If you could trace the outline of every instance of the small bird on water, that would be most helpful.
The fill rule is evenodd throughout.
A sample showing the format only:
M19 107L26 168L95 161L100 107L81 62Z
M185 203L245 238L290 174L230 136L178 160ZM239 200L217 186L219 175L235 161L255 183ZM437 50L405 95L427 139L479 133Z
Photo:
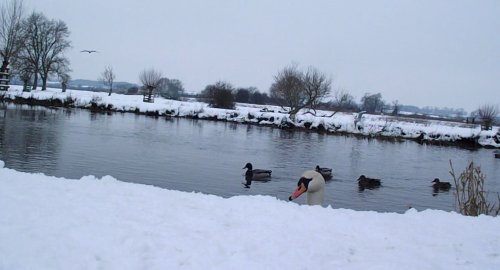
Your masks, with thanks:
M254 180L258 179L267 178L271 177L272 170L262 169L253 169L253 165L251 163L247 163L243 169L247 169L245 176L247 179L248 180Z
M358 181L358 186L363 189L366 188L370 189L377 188L381 186L381 180L379 179L369 178L364 175L362 175L357 179Z
M326 179L328 179L332 177L332 168L320 167L318 164L315 169L318 172Z
M432 181L433 185L432 184L433 188L436 191L440 190L445 191L449 190L451 188L451 184L448 182L442 182L438 179L440 178L436 178Z

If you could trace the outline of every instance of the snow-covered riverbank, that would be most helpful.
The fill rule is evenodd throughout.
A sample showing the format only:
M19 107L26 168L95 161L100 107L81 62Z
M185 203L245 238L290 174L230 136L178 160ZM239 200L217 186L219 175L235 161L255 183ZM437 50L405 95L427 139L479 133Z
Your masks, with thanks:
M418 211L411 209L403 214L367 212L327 207L301 205L267 196L239 196L226 199L217 196L168 190L144 185L121 182L108 175L100 179L88 175L78 180L18 172L4 167L4 163L0 161L0 257L0 269L244 269L496 269L500 264L500 218L487 216L468 217L452 212L433 210Z
M8 92L4 92L4 99L22 102L37 101L51 101L61 105L65 102L71 102L71 106L90 108L113 111L143 113L147 114L210 119L284 127L292 125L298 128L326 131L331 133L350 134L372 137L413 139L423 143L452 144L467 146L478 146L500 148L500 127L494 126L492 130L487 131L481 130L480 125L472 125L461 123L432 120L420 120L402 117L363 114L360 118L356 113L337 113L331 117L320 117L331 115L331 112L319 111L316 117L310 114L298 114L296 120L293 124L285 113L280 113L280 107L248 104L237 104L235 110L212 108L205 103L199 102L186 102L156 98L154 103L144 103L141 95L129 95L113 94L109 96L103 92L95 92L72 90L62 93L60 89L50 89L43 91L22 92L20 86L12 86Z

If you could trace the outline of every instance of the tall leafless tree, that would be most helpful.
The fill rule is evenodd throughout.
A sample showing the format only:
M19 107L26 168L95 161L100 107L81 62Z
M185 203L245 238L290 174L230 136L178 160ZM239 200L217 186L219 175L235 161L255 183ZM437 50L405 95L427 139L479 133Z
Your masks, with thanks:
M41 26L47 23L48 19L41 13L33 12L23 21L22 32L24 43L21 49L18 57L21 62L26 66L30 66L30 70L32 71L32 80L33 78L32 86L33 90L37 88L40 68L42 59L42 39L43 35L41 30Z
M115 77L116 77L112 67L108 65L102 73L101 76L98 80L108 87L109 87L109 92L108 96L110 96L112 92L113 84Z
M321 72L317 69L313 67L309 67L304 76L304 90L306 94L307 98L306 107L313 111L315 116L315 110L321 101L330 94L332 80L325 75L325 74Z
M315 68L311 67L304 73L300 71L296 65L291 65L278 72L270 89L271 97L278 101L282 107L289 107L289 113L291 118L294 119L296 114L302 109L305 108L315 111L320 101L330 93L331 89L331 79Z
M42 90L46 89L49 76L57 73L57 67L61 65L69 66L69 60L64 56L64 52L71 47L70 42L68 39L70 34L68 28L64 22L60 20L48 20L45 15L41 13L34 12L23 22L23 33L24 45L21 50L19 57L30 63L34 71L33 78L33 89L37 89L39 75L42 80Z
M159 85L157 90L159 93L159 95L165 98L178 100L185 90L181 81L177 79L174 79L162 78Z
M481 119L482 120L484 129L489 130L492 126L496 117L498 114L498 105L486 104L481 106L480 106L478 110L478 114Z
M64 52L71 47L71 44L68 38L69 38L70 33L66 23L60 20L50 20L43 26L48 26L42 32L43 36L41 46L41 63L40 74L42 81L42 90L46 90L48 78L51 73L55 73L57 65L64 63L68 63L69 66L69 60L64 56Z
M400 105L398 100L394 100L393 102L393 106L392 115L393 115L397 116L399 113L400 109Z
M11 65L12 66L12 70L11 75L16 76L23 82L23 90L27 91L31 90L31 85L34 73L35 72L32 65L31 64L26 58L20 57L19 56L14 58Z
M336 90L334 94L333 106L335 109L348 110L353 110L357 108L357 105L352 95L348 93L348 91L343 88L339 88L341 89Z
M375 94L365 93L365 94L361 99L361 105L362 109L369 113L370 113L383 112L384 102L382 99L382 95L379 93Z
M144 87L148 92L147 94L148 98L150 101L152 97L155 89L158 88L161 82L162 74L158 71L152 68L153 69L144 70L140 73L139 78Z
M65 61L61 61L63 62L58 62L56 65L55 72L61 84L61 86L62 92L66 92L66 89L71 78L70 74L71 70L69 67L69 63Z
M16 55L20 48L22 44L21 40L22 38L22 30L21 32L24 9L23 8L23 0L11 0L0 4L0 54L3 58L3 62L1 67L0 72L7 72L9 63L10 63L12 57Z
M277 75L274 76L274 82L271 86L270 90L271 98L273 98L283 107L289 107L289 113L292 118L294 118L296 113L305 106L307 96L304 90L304 84L303 75L301 71L299 71L297 65L291 65L279 71Z
M69 73L60 73L59 75L58 73L59 82L60 80L62 92L66 92L66 90L70 80L71 80L71 75L70 77Z

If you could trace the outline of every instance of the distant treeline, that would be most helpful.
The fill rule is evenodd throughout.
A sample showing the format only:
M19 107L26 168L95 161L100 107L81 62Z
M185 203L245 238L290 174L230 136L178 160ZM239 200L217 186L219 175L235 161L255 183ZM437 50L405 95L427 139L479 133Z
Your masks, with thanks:
M429 106L421 107L410 105L384 104L383 112L391 114L395 106L399 106L398 111L416 114L440 116L441 117L467 117L467 112L463 109L431 107ZM280 105L275 101L266 93L260 91L254 87L245 88L242 87L231 90L235 102L242 103L262 104L275 105ZM344 111L359 111L361 106L352 98L343 96L343 98L338 97L336 102L334 97L331 101L321 103L319 108L324 109L332 109ZM103 83L98 81L76 79L78 80L71 80L68 85L69 89L99 92L104 92L108 91ZM127 82L115 82L113 91L116 93L134 95L141 94L139 85ZM187 93L180 84L177 95L178 98L186 97L193 98L197 98L201 101L206 101L207 99L204 95L203 91L199 93ZM61 83L57 82L49 82L48 86L54 88L61 88ZM164 96L165 89L159 89L157 95ZM13 81L14 84L21 84L21 82ZM377 99L376 95L374 98Z

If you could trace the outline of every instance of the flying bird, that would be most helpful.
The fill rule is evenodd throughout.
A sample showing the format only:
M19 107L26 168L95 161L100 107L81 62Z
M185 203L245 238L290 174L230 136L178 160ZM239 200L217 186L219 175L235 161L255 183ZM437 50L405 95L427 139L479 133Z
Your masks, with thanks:
M95 53L93 52L97 53L99 51L93 50L83 50L80 52L86 52L90 54L91 53Z

